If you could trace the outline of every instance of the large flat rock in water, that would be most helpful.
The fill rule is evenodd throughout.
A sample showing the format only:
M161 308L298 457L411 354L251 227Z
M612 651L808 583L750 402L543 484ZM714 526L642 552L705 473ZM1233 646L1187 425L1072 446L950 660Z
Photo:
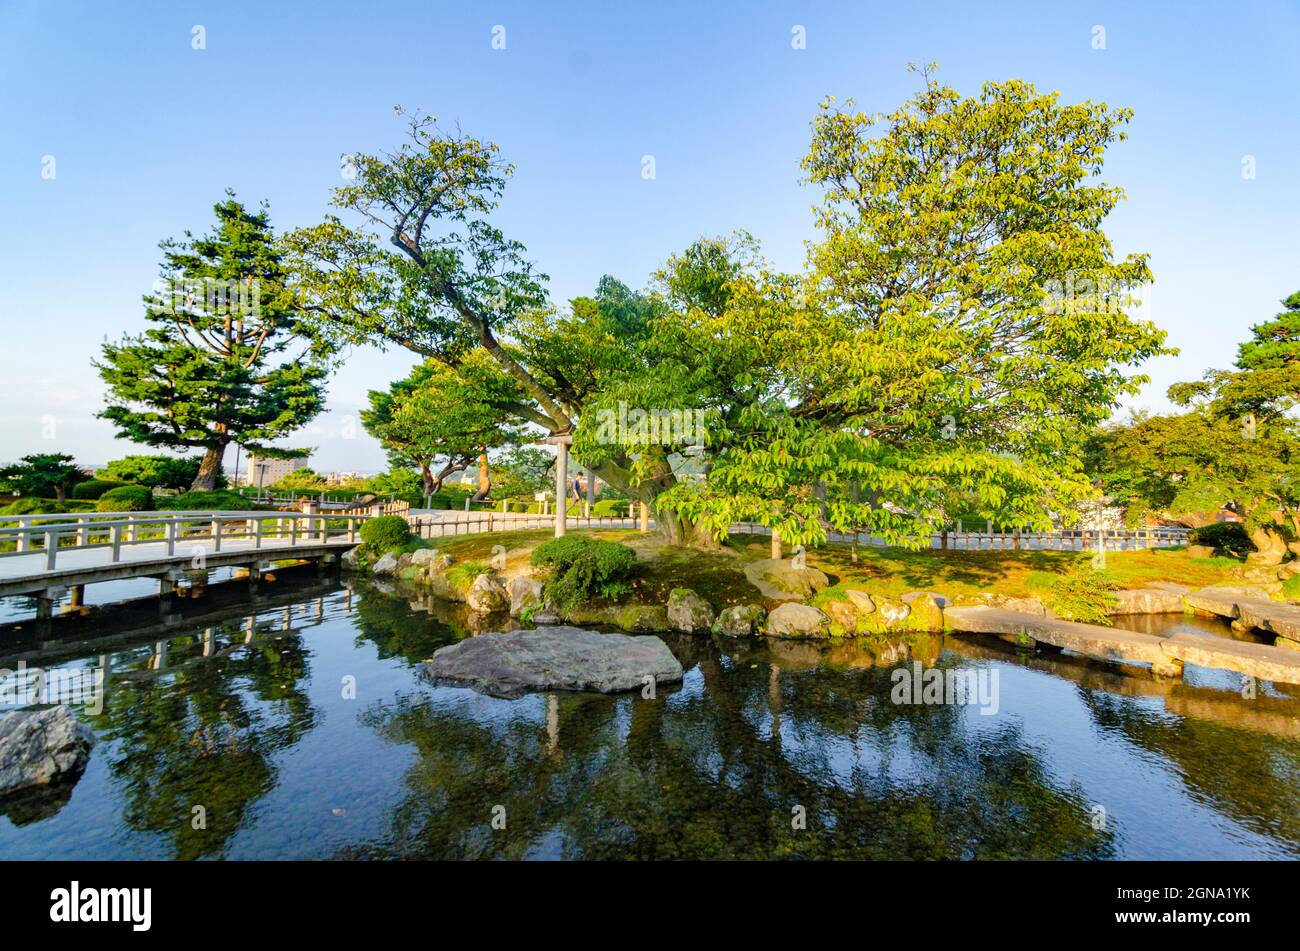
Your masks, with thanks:
M652 676L656 683L681 681L684 670L663 641L655 636L633 636L601 633L568 626L548 626L538 629L482 634L437 650L422 674L434 683L466 686L496 697L515 698L531 691L559 690L584 690L608 693L642 688Z

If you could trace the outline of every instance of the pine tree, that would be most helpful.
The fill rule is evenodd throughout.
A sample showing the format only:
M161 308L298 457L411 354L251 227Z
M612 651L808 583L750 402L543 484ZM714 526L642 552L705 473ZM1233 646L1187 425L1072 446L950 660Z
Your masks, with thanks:
M215 229L197 239L188 231L183 242L163 241L163 278L153 293L144 297L148 330L103 346L103 359L95 364L109 389L107 409L99 415L115 424L120 436L147 445L181 450L200 449L205 453L191 488L198 490L215 488L225 448L233 441L265 456L298 455L303 449L279 449L266 444L301 428L323 409L328 350L309 330L288 287L265 204L251 213L231 193L215 207Z

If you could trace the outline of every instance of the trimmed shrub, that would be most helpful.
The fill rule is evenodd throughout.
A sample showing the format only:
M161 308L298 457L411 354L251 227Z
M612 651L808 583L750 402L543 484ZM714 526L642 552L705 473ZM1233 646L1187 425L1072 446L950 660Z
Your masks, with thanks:
M89 500L98 500L108 491L129 484L117 480L97 479L92 479L87 481L79 483L72 488L71 495L72 499Z
M1078 565L1073 567L1057 578L1052 587L1055 613L1061 618L1074 621L1109 626L1113 623L1108 612L1119 603L1111 591L1117 586L1110 576L1089 566Z
M621 544L579 536L568 536L541 544L532 554L532 565L550 568L550 574L544 584L544 597L561 608L568 609L594 597L616 598L632 590L629 580L635 561L635 552L629 547Z
M406 519L398 515L385 515L368 519L361 524L360 533L363 543L367 549L377 555L381 555L387 552L404 547L408 542L411 534Z
M1244 557L1249 553L1255 551L1256 547L1250 538L1245 526L1237 522L1216 522L1194 530L1189 535L1189 544L1213 547L1216 554L1224 554L1236 557Z
M0 510L0 514L13 515L40 514L61 514L69 511L68 506L55 500L42 499L22 496Z
M208 491L192 491L173 496L155 499L158 509L175 510L247 511L253 509L254 505L238 493L225 490L212 490Z
M153 499L151 490L147 487L134 485L123 485L109 490L102 494L96 505L96 510L100 512L121 512L148 511L153 509Z
M591 512L594 517L625 517L628 512L628 501L609 498L599 500L592 507Z

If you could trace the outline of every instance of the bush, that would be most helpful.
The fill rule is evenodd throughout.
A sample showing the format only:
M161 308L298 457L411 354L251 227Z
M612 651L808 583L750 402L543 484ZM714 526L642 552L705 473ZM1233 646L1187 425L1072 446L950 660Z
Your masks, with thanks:
M1243 557L1257 548L1251 540L1244 525L1237 522L1216 522L1194 530L1189 535L1189 544L1208 546L1215 549L1216 554L1225 554L1235 557Z
M635 553L629 546L580 536L568 536L543 543L532 553L532 565L551 568L550 574L544 585L544 597L559 607L567 609L596 596L615 598L631 590L628 580L635 562Z
M1073 567L1057 578L1052 588L1055 613L1063 619L1108 626L1112 624L1109 612L1118 603L1111 591L1117 586L1110 576L1089 566L1078 565Z
M148 511L153 509L153 499L151 490L147 487L134 485L123 485L109 490L101 495L96 505L96 512L123 512Z
M157 508L167 510L249 511L254 508L252 503L236 492L224 490L212 490L208 491L192 491L156 500Z
M13 515L40 514L57 514L69 512L69 508L65 504L52 500L27 497L23 497L0 509L0 514Z
M117 480L97 479L93 479L74 485L70 496L75 499L86 500L98 500L108 491L129 484Z
M368 519L361 524L360 533L363 543L368 550L378 555L403 547L408 543L410 536L409 525L404 517L397 515L386 515Z

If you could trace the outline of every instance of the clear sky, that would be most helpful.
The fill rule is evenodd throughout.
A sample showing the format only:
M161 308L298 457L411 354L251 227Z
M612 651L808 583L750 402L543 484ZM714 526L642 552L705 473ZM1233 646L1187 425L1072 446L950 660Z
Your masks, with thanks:
M800 267L816 194L798 180L810 119L823 96L854 97L866 110L891 110L918 88L905 63L939 61L941 79L971 93L984 81L1022 77L1071 101L1093 99L1136 109L1128 141L1112 149L1105 178L1129 193L1107 227L1119 253L1149 251L1157 280L1150 313L1183 353L1148 365L1154 381L1137 404L1161 409L1166 385L1232 362L1237 342L1300 285L1300 2L983 3L687 2L268 2L77 3L0 1L0 271L4 336L0 357L0 462L35 451L66 450L88 465L136 451L93 414L102 407L102 385L89 363L102 340L144 327L140 299L157 275L159 239L209 227L212 206L228 186L249 203L267 199L278 229L318 221L339 178L341 154L395 147L402 131L391 107L420 108L497 143L517 169L498 220L507 233L525 243L559 301L590 291L605 272L639 288L662 259L699 236L750 230L778 266ZM383 453L353 422L368 389L382 387L415 363L409 354L360 350L330 383L329 411L301 436L319 470L384 468ZM793 27L805 28L806 49L792 49ZM655 156L656 178L641 177L645 155ZM492 49L494 27L504 27L505 50ZM54 156L55 178L42 178L45 156ZM194 27L202 27L205 49L193 49ZM1254 178L1243 176L1244 157L1253 156Z

